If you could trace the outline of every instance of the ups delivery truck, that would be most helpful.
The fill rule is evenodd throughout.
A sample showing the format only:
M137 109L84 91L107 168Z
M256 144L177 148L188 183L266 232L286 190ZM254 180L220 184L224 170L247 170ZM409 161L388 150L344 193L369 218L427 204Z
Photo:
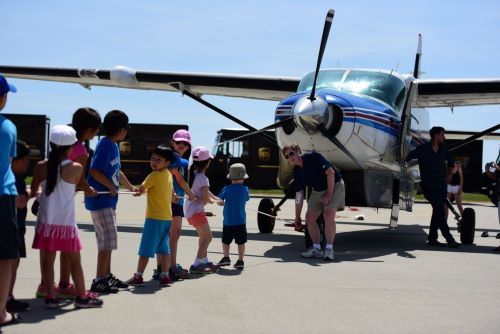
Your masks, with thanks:
M244 183L253 189L278 189L276 181L280 154L278 146L265 138L262 134L255 134L249 135L250 131L243 129L226 129L218 130L212 154L214 158L206 173L210 180L210 186L212 193L218 194L224 185L228 184L227 175L230 165L236 163L243 163L246 167L247 172L249 179ZM275 140L275 132L272 130L265 131L266 135Z

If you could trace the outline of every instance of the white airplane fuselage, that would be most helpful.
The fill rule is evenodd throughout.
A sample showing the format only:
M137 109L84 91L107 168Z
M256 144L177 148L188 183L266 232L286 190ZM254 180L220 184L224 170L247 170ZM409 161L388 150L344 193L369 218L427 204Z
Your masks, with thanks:
M293 122L277 129L276 133L279 146L295 143L299 145L303 152L315 151L320 153L345 174L364 171L388 173L399 179L401 168L398 157L400 144L402 108L405 104L406 92L413 77L408 77L382 70L335 69L319 71L316 99L312 102L309 98L311 74L306 74L299 85L298 92L283 100L276 108L275 117L276 122L293 117ZM426 140L429 127L429 116L424 108L413 108L411 117L410 130L403 142L410 149ZM280 186L285 186L290 179L293 167L281 156L280 163L280 173L278 180ZM347 155L331 140L333 136L355 159Z

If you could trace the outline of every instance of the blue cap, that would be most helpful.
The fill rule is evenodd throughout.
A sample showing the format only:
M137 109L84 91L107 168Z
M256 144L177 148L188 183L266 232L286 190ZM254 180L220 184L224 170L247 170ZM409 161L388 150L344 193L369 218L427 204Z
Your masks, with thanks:
M11 84L9 84L5 78L1 74L0 76L0 96L2 96L10 92L14 93L18 91L17 90L15 86Z

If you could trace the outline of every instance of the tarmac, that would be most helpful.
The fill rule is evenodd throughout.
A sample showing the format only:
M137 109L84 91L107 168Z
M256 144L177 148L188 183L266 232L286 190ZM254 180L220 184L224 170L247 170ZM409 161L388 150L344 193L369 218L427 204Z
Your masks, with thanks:
M252 198L247 205L248 240L243 272L226 266L213 274L195 277L161 288L150 278L155 265L152 260L145 271L146 286L121 291L117 294L102 296L105 305L100 309L76 309L69 300L61 309L45 309L42 300L34 297L40 277L37 251L30 248L33 237L35 216L29 215L27 233L28 257L21 261L15 291L16 298L28 301L32 309L23 313L21 323L3 328L4 333L181 333L452 333L500 333L500 254L491 251L500 244L499 239L479 237L484 230L494 235L500 232L496 208L486 203L466 204L476 210L476 226L475 245L464 245L458 250L425 245L431 209L428 203L416 203L413 212L400 212L399 227L393 231L388 229L390 211L385 209L350 208L338 213L337 235L335 243L336 259L332 262L301 258L299 253L304 247L304 235L284 226L283 220L277 220L273 234L259 234L255 211L260 199ZM118 250L112 255L112 272L125 281L136 271L138 249L146 204L145 197L138 198L121 194L117 210L119 238ZM77 195L77 215L83 243L82 260L88 289L95 273L97 250L90 214L83 207L81 195ZM177 261L187 268L194 261L198 242L196 231L184 221ZM211 205L206 208L215 215L208 218L214 237L209 249L209 259L217 263L221 257L222 207ZM281 219L292 221L294 214L294 202L288 199L277 216ZM453 235L459 240L456 224L450 219ZM231 261L236 261L236 246L232 244ZM364 214L363 222L354 218Z

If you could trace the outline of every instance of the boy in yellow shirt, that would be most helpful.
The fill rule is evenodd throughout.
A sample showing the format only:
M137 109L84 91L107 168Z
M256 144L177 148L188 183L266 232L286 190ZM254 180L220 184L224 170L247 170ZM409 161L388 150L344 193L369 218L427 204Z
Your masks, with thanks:
M147 191L147 203L145 223L138 252L139 258L137 267L137 271L132 278L127 281L128 285L139 286L143 286L144 282L142 276L150 258L155 258L155 253L160 255L161 268L167 268L167 271L160 274L159 283L160 286L165 286L171 283L168 273L170 266L169 234L172 218L172 212L171 208L172 200L176 197L173 190L173 180L172 176L168 170L169 166L179 163L180 158L172 149L164 146L158 146L153 151L150 162L153 171L149 174L138 189L137 196Z

